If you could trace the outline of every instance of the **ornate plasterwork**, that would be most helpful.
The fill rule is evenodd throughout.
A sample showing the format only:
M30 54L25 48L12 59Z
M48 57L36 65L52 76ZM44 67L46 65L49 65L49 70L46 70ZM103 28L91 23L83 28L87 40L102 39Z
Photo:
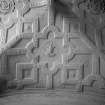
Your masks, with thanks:
M71 47L66 45L69 43L66 43L67 39L66 41L67 35L64 35L57 30L58 29L53 26L48 26L50 27L46 27L46 29L44 29L43 33L38 33L31 42L28 43L26 47L27 49L27 54L29 59L33 59L33 62L35 57L39 55L41 60L41 62L46 62L50 63L53 62L54 64L54 61L56 65L56 63L61 63L62 65L63 61L63 58L64 54L68 52L70 48ZM55 60L56 60L58 61L55 62ZM39 43L43 42L42 43L42 44Z
M63 68L64 62L64 56L69 53L70 53L70 49L71 49L70 45L68 43L67 38L67 34L64 34L59 31L55 26L52 25L47 27L43 30L44 31L37 34L36 35L32 40L32 41L29 42L26 47L27 51L27 55L30 60L32 60L33 64L43 68L42 69L43 73L45 72L47 76L46 75L46 79L47 83L46 82L47 87L51 87L51 85L52 85L50 80L53 75L58 69L61 64ZM51 84L50 86L48 85ZM62 68L61 69L62 71ZM48 83L50 84L47 84Z
M14 11L15 8L18 9L21 15L22 16L23 16L29 11L33 8L35 8L45 6L49 3L48 2L47 0L44 0L40 2L33 2L29 0L16 0L18 1L14 0L1 0L0 3L0 14L6 15L7 14Z
M14 0L0 0L0 13L5 15L6 14L12 12L14 10L15 6Z
M21 28L21 22L24 27L24 33L33 33L33 29L34 31L33 26L34 28L33 23L29 22L31 21L27 22L24 23L24 19L22 22L23 17L30 9L39 7L44 6L48 4L47 0L44 0L40 2L34 2L33 0L33 2L29 0L0 0L0 28L1 32L0 37L1 35L0 42L1 47L3 45L4 47L6 43L8 43L6 42L12 38L8 38L9 34L9 31L15 26L16 26L16 30L13 30L17 33L13 36L15 37L15 35L18 35L22 33Z
M49 88L53 88L53 84L54 85L52 82L56 75L60 73L61 71L61 75L60 80L61 78L61 84L72 84L76 85L77 92L78 91L80 91L82 87L82 83L81 85L83 78L83 64L81 67L81 64L77 66L78 65L74 66L73 65L69 66L69 64L65 61L69 59L69 63L71 60L75 58L75 52L71 45L70 46L70 41L68 39L68 34L61 33L56 26L51 25L51 26L46 27L43 31L44 32L37 33L35 37L28 43L26 47L27 51L27 55L30 60L32 60L33 64L34 66L35 64L38 68L42 68L41 70L43 73L44 77L43 77L46 81L46 87ZM69 73L70 77L67 77L66 75L68 72L69 70ZM71 77L72 76L74 77Z
M105 13L105 0L79 0L79 1L78 5L81 6L79 5L83 5L83 9L85 9L93 14L97 14L97 15Z
M29 37L33 35L34 35L34 38L27 44L26 49L25 48L21 53L20 49L14 49L14 51L10 51L9 53L10 55L14 55L15 51L20 56L21 54L24 55L26 54L26 50L27 50L27 55L29 59L30 63L18 63L16 64L17 76L16 80L28 82L27 80L29 80L40 83L45 79L46 83L42 83L44 84L49 88L50 86L52 89L54 83L54 78L58 77L55 81L56 82L58 78L63 82L59 85L65 84L66 85L76 85L77 90L81 90L84 85L91 86L93 86L95 82L101 88L105 88L104 79L100 72L100 65L101 67L99 60L100 56L98 51L98 55L92 58L91 54L94 49L95 54L96 53L96 49L95 51L94 48L90 51L87 47L91 48L90 47L90 44L86 43L87 41L83 39L85 43L85 44L89 45L85 48L83 45L83 50L80 51L82 44L78 44L78 43L74 44L74 47L72 42L77 42L74 40L80 39L80 43L83 37L77 36L74 35L74 32L72 32L72 28L66 25L64 20L63 28L63 32L59 31L58 27L55 26L55 16L52 12L51 8L49 8L49 23L44 28L41 32L36 33L37 28L34 21L35 21L39 22L38 27L40 28L39 23L40 25L40 20L28 19L24 18L24 15L32 8L34 8L38 6L42 6L47 4L47 2L35 3L33 3L28 0L20 0L23 4L22 3L23 7L19 9L21 10L18 12L22 15L18 18L22 17L21 24L21 35L16 37L9 43L4 47L2 51L5 51L12 46L19 42L19 41L24 39L24 37ZM11 28L16 22L17 21L10 18L7 22L3 21L6 23L0 23L1 27L4 27L4 30L7 34L7 30ZM84 74L84 70L87 71L92 68L91 73L86 75L86 77ZM35 71L35 75L30 75L31 78L23 78L26 76L27 77L30 73L34 73ZM69 30L72 34L65 32L67 27ZM91 62L90 55L92 59L92 62L92 67L88 67L91 65L89 62ZM39 81L40 77L41 76L42 81ZM3 41L7 38L3 37ZM83 61L79 60L83 58ZM37 78L38 72L40 76L38 76ZM24 75L22 79L22 74ZM76 20L77 22L76 18L74 21ZM76 31L75 34L77 34ZM60 77L57 76L60 75ZM87 65L87 70L86 68Z
M48 5L48 1L46 0L44 0L40 2L34 2L33 0L33 2L29 0L18 0L18 6L17 6L19 11L21 15L22 16L23 16L32 9L35 8L44 6Z

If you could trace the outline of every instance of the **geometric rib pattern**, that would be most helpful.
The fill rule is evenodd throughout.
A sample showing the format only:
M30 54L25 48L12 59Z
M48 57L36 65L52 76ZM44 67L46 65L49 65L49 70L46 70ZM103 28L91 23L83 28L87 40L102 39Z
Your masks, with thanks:
M25 16L34 8L48 5L48 1L44 1L36 3L28 0L22 0L19 5L19 0L15 1L15 0L14 1L15 2L11 8L10 6L10 10L0 8L0 12L2 12L2 16L4 14L11 14L11 15L7 20L9 21L5 22L3 20L0 24L3 31L1 35L3 36L3 43L6 43L8 39L8 34L15 25L17 28L16 34L21 34L20 36L16 37L14 41L6 46L4 48L1 52L5 50L5 51L12 46L15 42L18 43L17 41L23 39L21 40L26 39L33 36L33 38L26 46L26 48L20 49L22 47L17 48L13 48L10 52L9 49L2 57L2 67L1 65L2 70L5 69L4 72L6 71L6 63L8 63L8 68L9 63L13 61L8 59L18 56L23 55L25 56L25 53L27 53L27 57L32 61L28 63L22 62L21 64L20 59L19 57L19 61L15 59L16 65L16 79L21 82L34 82L36 86L50 88L59 86L64 85L75 85L76 90L82 90L82 89L84 85L89 86L93 86L98 83L98 87L102 89L105 88L105 79L104 74L101 73L102 65L102 64L101 60L105 61L104 46L105 46L104 39L104 33L105 27L104 16L102 15L91 14L91 12L83 10L82 10L81 6L83 2L82 1L79 5L79 0L78 0L76 5L77 7L77 11L74 11L70 13L71 17L69 17L68 17L70 21L79 23L80 27L80 32L76 33L72 33L71 25L68 21L65 25L65 15L61 21L60 19L56 20L56 15L52 11L50 5L48 8L48 20L47 26L43 27L43 30L44 31L39 32L39 29L42 28L41 25L37 27L35 22L37 21L38 24L41 24L39 19L35 21L32 17L31 20L29 16L28 20ZM15 18L10 18L13 16L12 12L16 12L15 9L19 11ZM56 22L60 21L62 25L62 26L56 26ZM61 30L57 27L62 27L62 29ZM75 34L79 36L75 38ZM6 1L11 1L13 0L3 0ZM77 17L73 17L71 16L75 16L76 13ZM66 30L71 32L65 32ZM75 4L74 0L73 3ZM14 8L15 5L16 8Z

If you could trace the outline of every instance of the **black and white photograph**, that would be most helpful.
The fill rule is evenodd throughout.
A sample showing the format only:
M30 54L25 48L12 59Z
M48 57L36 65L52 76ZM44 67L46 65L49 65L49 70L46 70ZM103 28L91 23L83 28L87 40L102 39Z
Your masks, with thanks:
M105 105L105 0L0 0L0 105Z

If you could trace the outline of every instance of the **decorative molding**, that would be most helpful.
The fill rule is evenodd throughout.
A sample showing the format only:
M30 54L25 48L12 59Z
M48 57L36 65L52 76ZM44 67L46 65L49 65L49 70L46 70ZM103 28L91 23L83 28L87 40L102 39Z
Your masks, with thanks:
M56 27L52 25L53 26L49 26L45 28L44 29L43 31L37 34L36 35L26 46L28 58L34 62L36 64L40 65L47 64L48 67L46 68L48 69L47 74L49 74L45 76L47 76L46 79L47 79L46 82L47 82L46 84L48 88L51 87L51 83L48 82L48 78L50 78L51 80L49 73L52 75L54 73L50 73L51 70L53 72L54 69L57 65L62 64L63 64L63 54L67 51L68 47L67 48L63 46L67 46L64 44L66 44L66 40L67 36L60 32L59 31L57 28L58 27ZM39 59L36 63L35 57L36 59L39 55ZM44 40L42 41L43 43L44 44L40 44L40 40ZM62 47L61 45L62 43ZM45 70L44 71L45 73Z
M31 2L30 4L31 6L29 7L34 8L46 6L48 5L48 0L44 0L40 2L38 2L34 3L36 2Z
M8 31L4 29L0 29L0 46L1 48L0 49L4 47L4 45L6 42L6 31Z
M35 23L36 19L32 18L26 18L24 19L23 19L20 26L21 28L20 27L21 31L20 29L20 34L24 34L25 35L30 34L34 34L35 32L35 27L38 27L36 25L36 21Z
M9 42L5 44L4 48L1 48L0 51L0 55L1 55L6 51L8 51L6 50L10 48L20 40L22 39L22 35L17 35L19 36L15 36L13 39L9 40Z
M19 35L17 35L10 39L7 43L5 42L6 43L2 46L4 47L0 49L0 55L8 49L10 48L22 39L32 39L33 35L35 34L37 30L36 29L38 26L37 22L36 24L37 19L32 19L26 18L28 19L25 19L22 21L20 26L21 26L20 30L21 29L19 33L21 34ZM11 24L9 22L6 27L2 24L2 26L6 28L5 33L5 38L6 36L5 41L7 38L7 31L12 27L15 25L16 21L13 20ZM24 33L23 31L24 27L23 26L25 25L23 25L25 22L26 26L28 22L30 26L30 23L32 23L30 29L31 27L30 31L26 30Z
M35 8L46 6L48 5L48 1L46 0L44 0L40 2L34 2L33 0L33 2L29 0L24 0L20 1L18 0L18 3L21 2L19 3L23 4L23 8L19 9L19 10L21 14L21 16L23 16L32 9Z
M73 65L69 66L71 65L68 66L64 66L63 68L63 72L62 70L63 74L62 79L63 77L62 81L63 79L62 83L66 85L71 84L72 85L76 85L76 87L75 87L77 91L82 91L82 89L81 85L82 81L84 78L84 65L76 66L71 66Z
M47 71L43 70L46 72L47 72L46 78L47 84L46 82L47 88L52 88L53 86L51 85L53 85L52 81L53 75L56 71L56 69L54 68L58 67L59 69L58 65L62 65L64 66L69 64L65 63L65 59L69 57L67 56L70 56L70 60L71 62L74 57L74 55L88 55L92 54L92 50L88 50L88 49L85 51L77 51L77 49L72 49L71 44L70 46L70 42L73 38L73 40L78 39L82 40L79 38L81 37L69 37L68 34L66 34L59 32L59 31L56 26L50 25L52 26L45 27L43 31L37 34L36 35L27 45L26 47L27 51L28 58L31 60L34 60L35 57L39 56L39 59L37 63L35 63L41 65L45 64L46 65L47 63L46 69L48 69ZM60 52L59 55L61 54L60 60L61 62L55 60L54 57L56 57L57 60L58 58L56 56L57 54L54 52L56 48L59 49ZM82 80L78 82L80 83L78 84L77 84L76 88L77 90L82 89ZM62 43L62 47L61 45L57 47L57 44L59 41L57 40L63 40L59 43ZM52 47L52 42L56 43L56 46L55 47ZM50 53L55 56L50 56L52 57L51 58L48 56L49 54ZM40 41L41 39L43 43L41 46ZM71 40L68 40L68 36L69 38ZM47 42L51 42L51 44L49 43ZM51 61L49 60L52 59ZM57 52L57 50L55 51ZM46 55L47 53L47 57ZM49 46L46 46L47 45ZM48 49L49 48L51 49Z
M90 75L87 76L87 77L85 77L85 79L82 81L82 85L85 85L85 86L93 86L95 82L99 82L98 84L98 86L101 89L105 88L105 80L104 77L101 75L100 70L101 68L100 68L100 56L99 55L96 56L96 55L94 55L92 56L92 71ZM99 81L100 81L100 82Z
M26 49L16 48L13 48L9 49L4 53L8 56L21 55L26 55L26 51L28 51Z
M61 33L57 30L58 29L53 26L48 26L50 27L46 27L43 31L43 32L37 34L34 38L35 39L33 39L26 45L28 57L33 59L35 55L33 54L32 49L36 55L41 53L40 49L41 51L42 47L39 45L38 44L40 40L45 40L45 44L43 45L46 45L48 41L50 44L54 42L55 44L55 40L57 40L62 39L63 42L63 36L65 37L66 36L62 35L62 33ZM50 37L49 34L50 32L55 33L53 35L51 34L51 39L47 37ZM47 50L52 51L50 49L46 49L46 51L49 51ZM50 45L49 48L51 47ZM37 51L38 49L39 51ZM47 53L49 52L45 52Z
M79 0L78 5L80 8L81 4L83 8L81 9L85 9L87 11L91 12L93 14L97 15L104 14L105 12L105 1L103 0Z
M54 84L53 80L55 75L59 73L59 71L62 71L63 65L61 64L59 64L55 66L52 70L48 70L46 81L47 81L46 87L49 88L54 88ZM62 76L61 78L62 74L61 73L60 78L62 81ZM60 83L60 85L61 85L61 84Z
M4 21L1 20L0 24L1 32L1 36L2 40L1 45L3 45L3 47L4 47L8 40L7 37L8 39L8 32L15 24L16 26L16 24L18 20L17 18L9 16L5 21L3 20Z
M1 62L0 67L1 65L0 71L0 75L6 75L7 73L7 57L5 53L3 53L0 57L0 64Z
M59 64L55 66L52 70L50 70L48 62L43 62L39 64L39 68L43 68L41 70L44 76L43 79L45 78L46 80L46 88L51 89L55 87L53 87L54 83L53 85L53 79L54 75L60 71L62 71L63 65L64 64ZM63 77L59 78L62 79L62 78Z
M13 57L13 56L16 57L16 56L21 56L22 55L22 56L25 56L26 55L26 49L16 49L16 48L10 48L10 49L8 49L8 50L6 49L4 52L2 52L2 54L0 56L1 59L0 59L0 66L1 66L0 73L1 73L1 75L3 74L4 75L6 74L8 79L8 70L10 69L8 68L8 63L10 63L8 61L11 56ZM8 69L7 69L8 68Z
M36 77L35 76L37 76L37 74L35 75L36 72L35 72L35 70L34 70L35 68L33 70L33 63L18 63L16 64L16 80L21 82L23 81L23 82L27 82L27 81L33 81L33 82L37 83L38 80L35 79ZM36 69L37 69L37 68Z
M0 3L0 14L4 14L4 15L9 13L13 11L15 8L15 4L14 0L1 0Z
M30 84L30 82L32 82L42 88L43 86L41 85L43 85L48 88L53 88L55 84L54 85L54 81L57 83L56 78L57 80L59 79L61 83L59 83L56 85L60 84L60 85L64 84L75 85L76 90L77 90L81 91L84 86L94 87L95 84L99 84L98 85L100 89L104 89L105 87L105 83L104 85L105 80L103 76L101 75L100 70L100 63L99 58L102 57L105 61L105 56L104 52L100 49L99 49L101 45L99 42L98 38L99 32L98 34L99 30L100 32L104 30L104 22L101 26L101 24L95 28L97 32L93 33L96 34L95 39L97 46L93 44L91 40L87 37L86 33L82 33L85 29L85 25L83 25L88 23L87 17L86 19L81 18L81 20L76 18L74 19L71 17L66 17L68 18L63 17L63 21L59 20L63 23L62 24L63 27L61 31L59 29L56 25L56 19L55 12L54 14L51 7L50 1L46 1L40 2L35 3L34 1L32 2L29 0L20 0L20 3L24 3L21 5L25 5L19 9L23 11L18 11L21 15L19 18L19 23L18 23L20 27L17 27L21 30L17 33L20 33L20 35L13 37L10 41L5 44L4 48L0 50L0 55L5 54L1 59L3 63L0 63L4 65L3 67L1 64L2 71L1 69L2 74L7 69L5 68L7 64L2 60L7 60L7 58L11 57L9 61L16 64L17 65L16 69L17 73L16 75L17 75L16 81L18 81L23 84ZM48 8L48 12L47 17L48 15L48 21L47 26L45 26L39 33L39 29L42 24L39 21L39 16L37 19L24 17L24 16L30 9L42 6L46 6L47 4ZM24 41L31 39L32 37L32 40L28 42L24 49L17 48L11 47L16 44L22 39L27 39ZM7 24L2 24L1 22L2 27L6 27L6 31L4 30L6 33L15 23L16 25L17 20L13 20L11 19L7 22L11 21L11 22ZM78 31L75 32L74 28L73 28L72 23L76 23L76 27L78 24ZM19 62L22 60L26 60L26 53L27 55L27 61L29 61L33 63L25 63L26 61L23 63ZM91 59L93 56L92 63L92 67L91 64ZM15 59L16 61L15 62L11 59ZM73 48L72 43L73 41L74 46ZM79 45L77 41L77 40L79 40ZM17 55L19 60L18 62L17 57ZM65 60L69 62L66 63ZM81 47L82 45L83 49ZM43 22L43 17L42 20ZM13 68L15 67L14 65Z
M37 8L39 7L48 5L48 1L46 0L44 0L40 2L33 2L35 1L31 2L30 0L16 0L18 1L14 0L1 0L0 3L0 15L2 15L0 19L0 22L1 34L2 32L1 36L0 45L3 45L4 48L6 43L7 43L8 39L8 33L11 28L12 28L15 24L17 29L18 27L19 32L16 32L16 36L18 34L24 33L25 34L30 34L28 33L33 34L35 29L36 32L36 28L33 28L36 26L33 26L37 23L34 24L34 22L37 20L33 19L32 20L30 19L24 19L22 25L22 26L20 25L20 21L24 18L21 17L23 16L32 8ZM24 28L20 33L20 31L19 28L20 30L20 26L22 30L23 26ZM11 12L13 14L8 14ZM16 11L13 10L16 8ZM18 15L21 14L20 16ZM19 23L19 27L18 25ZM0 50L2 50L1 48Z

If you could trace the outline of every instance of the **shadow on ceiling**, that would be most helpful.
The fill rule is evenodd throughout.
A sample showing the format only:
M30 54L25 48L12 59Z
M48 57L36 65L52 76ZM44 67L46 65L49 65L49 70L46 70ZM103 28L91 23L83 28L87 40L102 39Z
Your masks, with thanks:
M73 8L73 4L69 1L71 0L54 0L52 5L52 9L56 11L55 12L66 17L71 17L71 15L74 17L78 17L73 13L72 8Z

